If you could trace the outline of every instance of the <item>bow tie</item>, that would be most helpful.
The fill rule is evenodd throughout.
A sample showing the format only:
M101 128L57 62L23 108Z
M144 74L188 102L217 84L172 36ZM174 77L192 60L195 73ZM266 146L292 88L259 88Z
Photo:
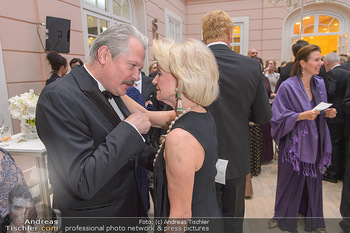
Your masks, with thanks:
M115 95L108 91L102 91L102 93L106 98L107 100L112 99L117 96L115 96Z

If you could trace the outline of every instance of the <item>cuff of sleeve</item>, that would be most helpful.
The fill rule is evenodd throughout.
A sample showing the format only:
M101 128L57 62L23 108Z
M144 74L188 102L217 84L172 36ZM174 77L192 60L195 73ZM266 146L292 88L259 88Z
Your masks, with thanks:
M132 126L138 133L144 142L146 142L144 138L140 133L138 129L131 123L126 121L123 122L125 122Z

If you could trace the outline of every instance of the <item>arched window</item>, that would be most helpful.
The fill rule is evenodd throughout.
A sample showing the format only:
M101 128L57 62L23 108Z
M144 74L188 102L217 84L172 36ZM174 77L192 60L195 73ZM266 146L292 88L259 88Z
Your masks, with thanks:
M112 1L113 9L113 14L126 19L131 20L130 11L130 4L128 0L114 0Z
M305 15L303 18L302 31L302 35L301 39L308 41L311 44L315 44L320 46L323 56L331 52L338 52L338 45L339 37L342 33L341 29L342 23L341 19L336 16L332 15L328 13L317 13L315 14ZM294 20L292 31L292 45L298 39L299 39L301 27L300 17Z

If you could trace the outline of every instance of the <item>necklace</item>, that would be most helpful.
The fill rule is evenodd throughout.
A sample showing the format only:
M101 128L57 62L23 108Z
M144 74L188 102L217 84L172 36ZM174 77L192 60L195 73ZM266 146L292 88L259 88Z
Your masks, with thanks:
M303 85L306 91L310 91L310 89L311 91L310 86L308 86L303 83Z
M159 157L160 152L162 149L165 142L166 137L169 133L173 127L176 121L180 119L181 117L187 113L192 109L200 105L197 104L193 106L186 109L187 110L182 111L182 113L175 117L175 118L171 123L168 128L167 133L164 137L163 141L162 141L161 145L160 145L156 155L155 156L153 163L153 167L155 167L156 162L158 157Z

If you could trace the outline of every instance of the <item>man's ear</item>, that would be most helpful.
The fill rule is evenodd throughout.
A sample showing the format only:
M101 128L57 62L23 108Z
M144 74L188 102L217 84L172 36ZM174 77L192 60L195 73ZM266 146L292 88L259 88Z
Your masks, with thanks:
M233 28L231 28L229 29L228 38L228 44L229 46L232 40L232 36Z
M104 65L106 62L108 58L109 52L109 51L108 47L104 46L101 46L98 50L98 60L100 64Z

